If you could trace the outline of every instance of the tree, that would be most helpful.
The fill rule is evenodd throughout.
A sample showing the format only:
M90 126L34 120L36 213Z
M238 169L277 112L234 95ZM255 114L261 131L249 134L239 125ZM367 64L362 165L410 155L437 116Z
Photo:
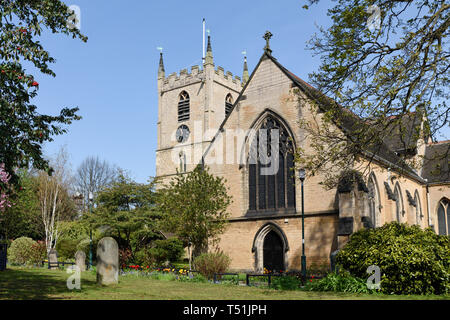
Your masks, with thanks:
M67 23L72 14L64 3L58 0L44 0L40 1L28 0L21 1L9 0L2 0L0 6L0 138L2 142L0 146L0 163L4 163L5 169L11 176L11 183L16 184L19 179L15 173L15 168L27 168L31 163L35 168L51 172L48 161L43 157L42 148L43 142L53 140L52 136L62 134L67 131L65 125L69 125L74 121L82 118L76 114L79 108L63 108L57 116L44 115L37 112L37 107L30 102L36 97L39 85L31 74L27 74L22 65L23 62L29 63L42 73L48 75L55 76L49 65L56 61L43 47L39 40L43 30L70 35L74 38L79 38L83 41L87 41L86 37L82 35L78 29L72 27Z
M154 204L154 181L147 184L140 184L133 181L122 172L119 172L118 178L112 182L110 186L103 189L99 192L96 201L97 206L92 213L83 216L84 221L92 229L101 229L105 235L109 235L116 239L121 249L132 249L136 251L141 247L145 246L150 240L161 237L156 227L159 216Z
M40 240L44 238L44 229L40 211L40 205L37 190L37 177L31 172L27 170L20 170L18 173L20 187L14 192L12 200L14 205L4 211L0 224L1 236L7 239L15 239L21 237L28 237L36 240Z
M72 200L69 194L69 190L71 182L71 177L68 166L68 157L65 151L61 150L52 164L54 171L51 176L45 171L38 172L38 193L41 215L45 233L45 241L48 252L56 247L58 239L61 234L58 223L64 219L70 219L74 217L75 213L75 208Z
M209 173L209 169L198 166L195 170L186 174L178 174L170 181L168 185L163 186L158 192L157 201L158 209L163 216L163 226L167 231L175 233L185 244L190 242L194 247L193 255L197 256L207 250L209 241L213 244L218 241L218 236L224 232L228 216L227 210L232 198L227 193L227 189L225 186L225 180L221 177L216 177Z
M393 135L397 135L404 150L410 148L413 141L425 143L429 137L436 139L443 127L448 127L450 111L446 101L449 96L448 86L449 82L448 75L450 52L445 38L449 36L450 14L450 4L442 0L431 1L423 0L400 1L388 0L362 0L350 1L339 0L328 12L333 24L327 29L321 28L319 35L315 35L309 43L309 49L321 57L320 69L309 76L317 90L310 90L308 98L314 100L313 111L320 109L320 125L302 123L303 127L313 140L312 146L316 152L313 156L301 150L300 158L311 171L328 170L327 163L345 170L354 166L358 157L365 153L370 162L386 148L385 144ZM417 167L418 162L403 156L405 161L396 164L403 168ZM423 121L424 126L411 126L411 122ZM448 158L449 150L444 154L439 156ZM310 5L320 0L309 0ZM337 127L344 130L344 137L341 130L333 130Z
M83 207L86 212L89 199L89 194L95 195L102 189L111 185L112 181L116 178L118 170L105 161L101 161L98 157L87 157L80 165L77 169L74 182L76 191L80 193L83 197Z

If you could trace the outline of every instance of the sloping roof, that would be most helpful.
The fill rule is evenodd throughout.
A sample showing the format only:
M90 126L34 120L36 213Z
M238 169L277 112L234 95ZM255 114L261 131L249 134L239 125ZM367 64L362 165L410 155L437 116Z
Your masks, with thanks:
M450 182L450 140L429 144L426 146L424 160L423 172L422 174L423 178L427 179L429 183L446 182Z
M364 120L360 118L349 110L339 105L332 99L328 97L318 90L288 70L283 66L274 58L269 55L266 55L307 95L307 96L317 102L318 107L324 111L330 110L332 106L336 111L335 124L342 129L347 136L351 136L354 130L369 129L370 125ZM377 160L386 161L391 165L407 173L417 179L423 181L423 179L411 168L406 164L404 160L400 157L392 150L388 146L385 141L364 146L365 150L370 156L374 156Z
M400 126L395 117L391 117L385 127L380 129L384 131L384 141L391 151L401 153L405 153L412 150L416 149L418 140L420 136L420 132L421 126L423 120L422 113L416 112L411 112L413 113L406 114L402 116Z
M333 100L288 70L282 65L271 54L264 52L249 79L244 86L234 104L230 112L225 118L202 158L202 162L208 152L211 146L231 115L236 106L240 101L245 90L251 81L259 66L263 60L269 59L282 70L283 73L308 97L317 103L318 107L323 111L330 110L331 107L336 107L337 112L334 120L336 125L347 135L351 136L353 131L371 127L367 119L362 119L347 109L339 105ZM430 177L422 177L417 174L415 170L408 166L402 158L396 153L412 147L416 145L418 135L415 134L417 127L421 125L422 118L419 113L411 113L409 117L405 117L403 124L407 129L406 139L402 139L399 133L392 129L393 136L378 143L364 146L364 151L366 155L393 167L421 182L425 182L424 178ZM448 163L449 155L447 151L446 159L440 160L446 162L448 175ZM442 175L435 178L433 181L442 181ZM434 162L429 162L426 166L433 166ZM429 153L433 150L429 148Z

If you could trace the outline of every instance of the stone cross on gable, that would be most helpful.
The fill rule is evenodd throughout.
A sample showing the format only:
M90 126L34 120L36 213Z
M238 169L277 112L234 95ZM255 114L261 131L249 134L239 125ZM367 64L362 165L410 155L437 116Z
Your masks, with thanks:
M270 31L266 31L263 37L266 41L266 46L264 47L264 51L267 53L271 54L272 50L270 48L270 38L273 36Z

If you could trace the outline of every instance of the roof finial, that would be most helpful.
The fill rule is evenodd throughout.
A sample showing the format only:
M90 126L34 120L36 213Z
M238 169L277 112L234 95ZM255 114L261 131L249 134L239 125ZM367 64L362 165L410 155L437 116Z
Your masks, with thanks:
M272 52L272 50L270 48L270 38L273 36L270 31L266 31L263 37L266 41L266 47L265 45L264 50L267 54L271 54Z

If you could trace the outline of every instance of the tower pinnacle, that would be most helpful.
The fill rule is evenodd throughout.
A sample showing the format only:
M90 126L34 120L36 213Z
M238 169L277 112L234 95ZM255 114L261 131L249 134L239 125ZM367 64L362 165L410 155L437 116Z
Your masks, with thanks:
M245 85L249 79L249 75L247 63L247 58L245 55L244 60L244 65L243 72L242 83Z
M208 40L206 56L205 61L205 65L209 64L213 65L213 57L211 43L211 37L212 36L208 35Z
M160 54L160 58L158 72L158 78L164 78L165 74L165 72L163 60L163 54L161 50Z

